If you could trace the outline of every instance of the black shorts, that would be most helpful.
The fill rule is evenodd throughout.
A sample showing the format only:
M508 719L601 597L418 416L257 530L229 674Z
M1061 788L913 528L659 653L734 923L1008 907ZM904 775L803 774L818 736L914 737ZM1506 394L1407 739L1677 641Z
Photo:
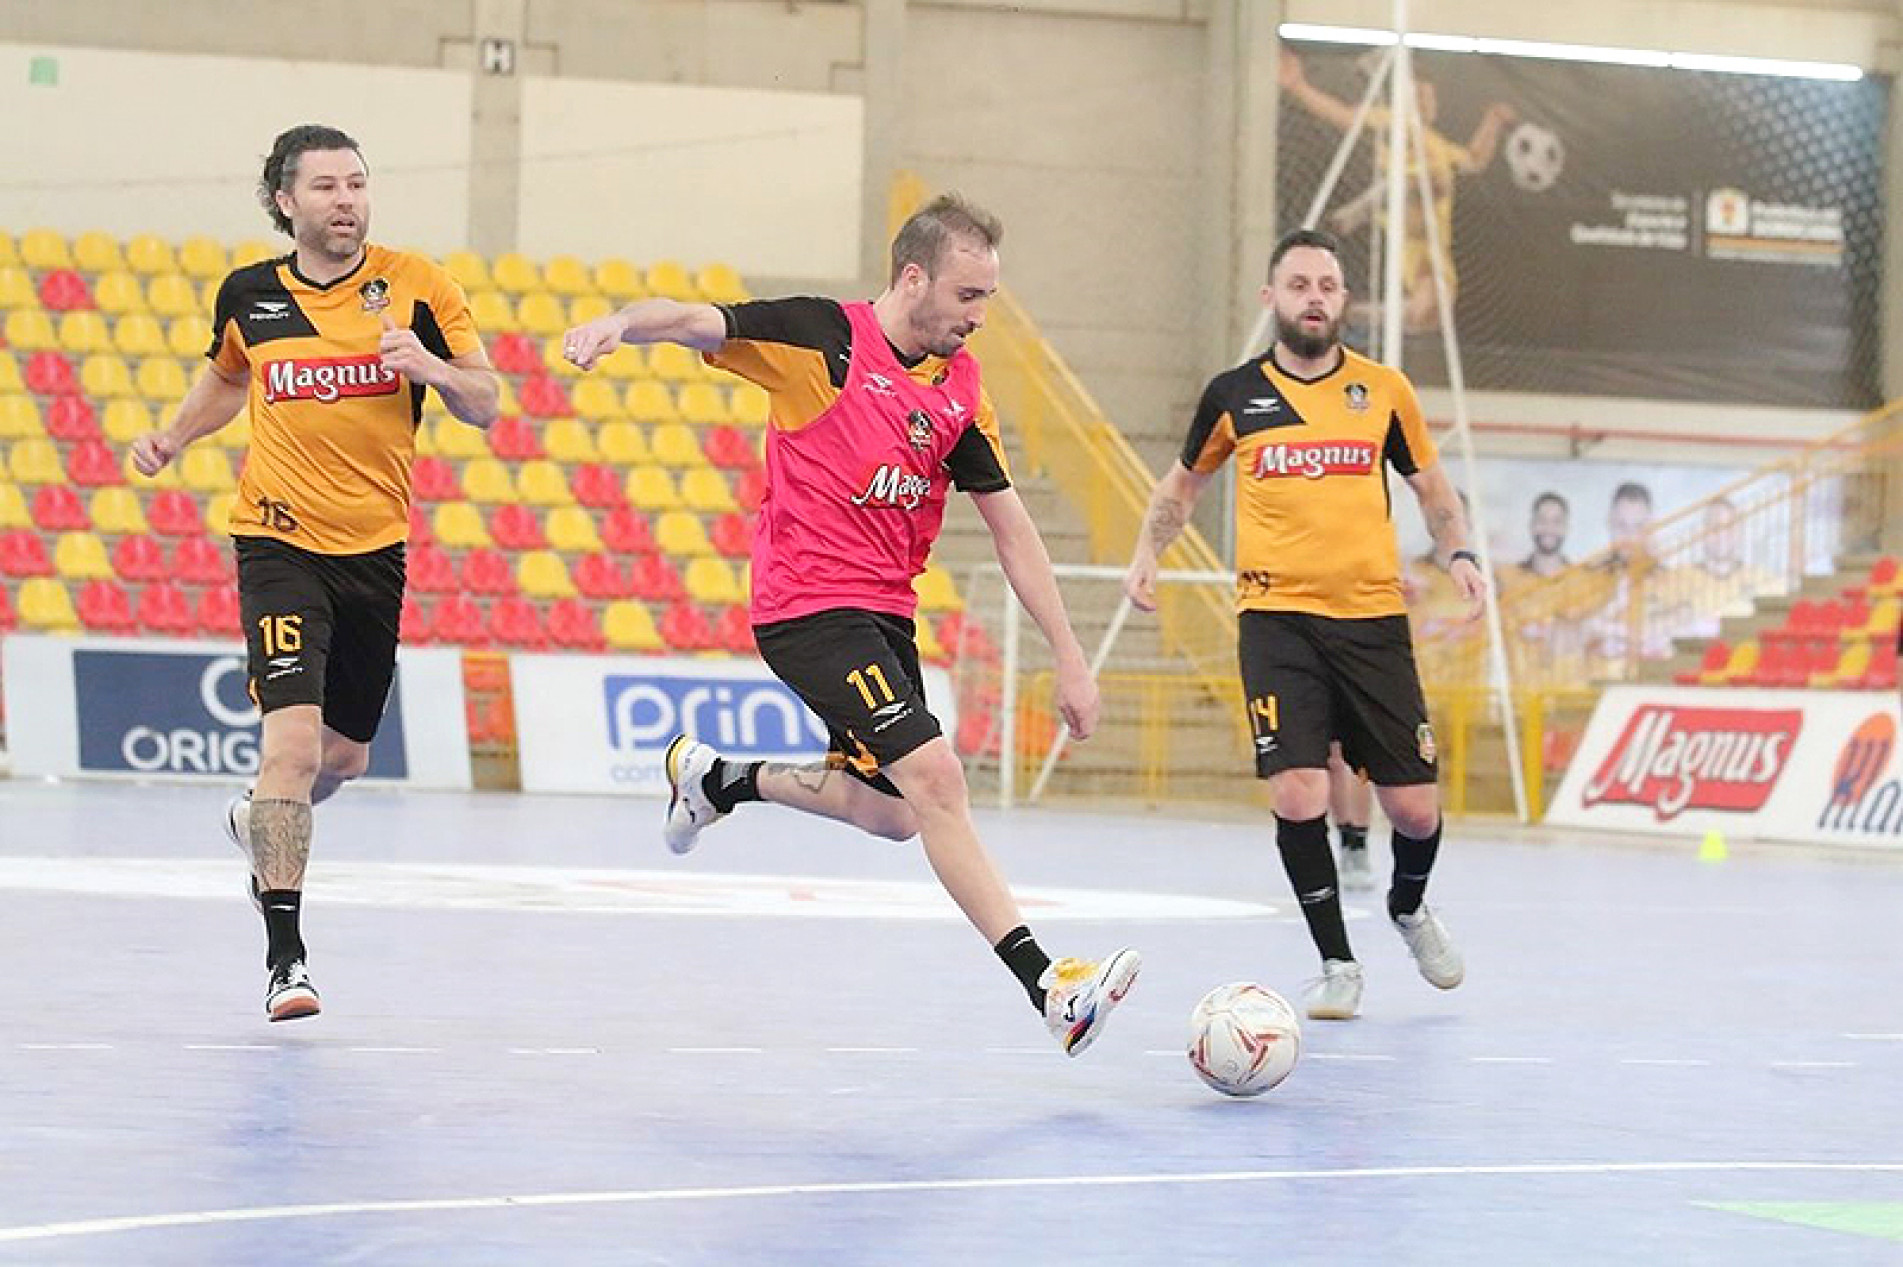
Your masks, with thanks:
M898 797L899 791L879 770L942 735L940 724L927 708L914 623L902 617L856 609L837 609L755 627L756 644L766 664L829 728L833 762L881 792Z
M359 555L322 555L271 538L240 536L234 538L239 593L252 693L262 713L294 705L321 705L324 724L353 741L369 744L378 729L394 674L406 572L404 543Z
M1402 615L1360 619L1340 619L1295 612L1244 611L1240 616L1240 664L1258 777L1267 778L1285 769L1326 768L1330 742L1339 740L1346 763L1380 786L1410 786L1437 781L1437 752L1414 661L1407 618Z

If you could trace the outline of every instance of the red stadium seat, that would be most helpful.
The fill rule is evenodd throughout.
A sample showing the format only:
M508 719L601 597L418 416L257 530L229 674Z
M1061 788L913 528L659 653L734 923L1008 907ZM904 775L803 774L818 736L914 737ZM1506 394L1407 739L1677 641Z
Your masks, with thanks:
M627 505L621 505L610 511L602 525L601 534L605 545L612 551L623 554L651 554L657 549L649 522L642 513Z
M17 617L13 608L10 593L6 587L0 585L0 633L12 631L17 625Z
M78 486L92 488L123 484L125 479L121 465L111 448L102 439L87 439L77 442L68 455L66 466L68 477Z
M92 527L87 509L73 488L63 485L41 485L35 492L29 510L35 525L45 532L82 531Z
M543 368L541 351L536 342L526 335L518 333L502 333L493 338L490 344L490 355L492 363L497 370L512 375L524 375L538 372Z
M574 413L567 391L557 379L538 374L526 378L520 386L519 397L524 414L537 418L568 417Z
M411 547L434 544L433 534L428 518L414 503L409 509L409 526L408 543Z
M757 511L764 497L766 489L766 477L763 469L753 468L745 471L734 481L733 496L743 511L750 513Z
M407 567L409 588L415 592L427 594L447 594L457 592L459 585L454 565L446 552L433 545L413 546L408 553Z
M646 554L635 557L630 570L632 596L648 602L671 601L685 597L685 588L677 571L666 557L658 554Z
M95 306L90 290L80 275L71 269L60 268L49 271L42 278L38 288L41 305L50 311L61 312L89 309Z
M195 619L199 632L216 636L239 636L242 632L242 619L241 604L234 584L222 583L206 588L201 594L196 608Z
M111 557L115 574L125 580L142 582L162 578L170 573L162 548L154 538L143 534L133 534L122 537L114 546Z
M459 500L462 494L455 470L446 459L433 456L425 456L416 458L412 467L413 497L420 502L437 502Z
M33 353L28 360L23 373L24 381L29 391L39 396L61 396L77 394L80 388L71 362L59 352L50 349Z
M720 649L743 655L751 655L757 652L748 610L744 605L735 604L726 607L721 610L714 624L713 634L714 644Z
M0 535L0 575L17 578L53 575L53 566L41 536L29 530L17 529Z
M584 463L573 467L570 476L570 487L579 505L593 509L612 509L626 504L625 483L611 468L599 463Z
M716 551L728 558L745 558L750 555L752 543L752 526L750 516L737 512L729 512L716 518L709 536Z
M45 413L45 427L48 435L57 440L72 442L86 440L103 440L103 435L92 405L88 399L79 395L62 395L55 398Z
M506 597L498 600L492 607L489 624L491 634L496 642L506 646L530 649L537 649L546 646L548 635L540 613L535 604L519 597Z
M729 470L742 470L754 468L760 464L753 442L740 430L731 426L717 426L708 430L703 441L703 451L713 465Z
M227 551L208 537L181 538L174 550L172 568L175 579L188 584L213 585L225 583L233 578L235 569Z
M565 598L556 600L549 609L548 630L550 641L559 648L600 653L605 647L605 637L594 608L576 599Z
M1877 690L1895 690L1898 684L1898 667L1899 647L1896 639L1887 639L1873 645L1871 662L1860 685L1862 689Z
M86 583L81 589L75 606L82 626L88 631L114 633L130 631L134 624L134 615L129 597L118 583L102 579L96 579Z
M170 582L162 581L146 586L140 594L137 605L138 625L147 631L182 635L192 632L196 624L196 616L183 591Z
M462 588L469 593L494 596L511 596L518 593L514 570L509 561L497 549L475 548L466 553L462 562Z
M1001 659L1000 653L979 621L970 619L962 612L952 612L945 615L935 627L939 642L955 658L960 656L994 664Z
M495 508L489 520L489 530L497 545L508 550L540 549L546 547L546 537L540 517L533 508L520 504L504 504Z
M488 646L490 640L485 611L476 600L464 593L444 598L429 615L429 626L436 642L468 647Z
M521 417L505 415L498 418L488 429L487 436L489 447L496 456L509 461L526 461L544 457L542 445L536 428Z
M406 593L403 599L400 614L399 636L402 644L414 646L429 644L433 639L433 632L421 605L413 594Z
M598 600L613 600L630 596L631 591L629 578L615 558L607 554L586 554L577 560L572 573L573 580L581 594L587 598Z
M180 489L160 489L154 496L148 507L148 524L157 535L172 537L190 537L203 536L205 529L197 502L191 495Z
M696 651L713 648L716 644L714 632L703 611L696 605L683 601L676 601L669 605L658 625L662 638L672 648L684 651Z

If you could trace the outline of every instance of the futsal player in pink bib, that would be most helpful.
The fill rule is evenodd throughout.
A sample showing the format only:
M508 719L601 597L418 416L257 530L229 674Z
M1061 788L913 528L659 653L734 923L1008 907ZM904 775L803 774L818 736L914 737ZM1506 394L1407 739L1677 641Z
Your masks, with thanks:
M952 488L969 494L992 534L1005 576L1055 652L1057 707L1075 737L1086 738L1098 721L1098 693L1063 605L1043 542L1009 479L993 410L965 340L980 327L999 278L999 220L956 196L941 196L908 220L892 243L890 285L871 303L804 297L718 306L649 299L567 332L566 359L586 371L621 344L678 343L767 390L771 402L766 451L767 490L754 528L751 613L756 642L767 665L828 725L832 748L826 761L807 765L729 761L691 735L676 736L665 755L672 792L663 834L676 854L692 850L701 832L747 802L767 801L853 824L874 835L901 841L917 836L944 887L1021 983L1066 1053L1087 1049L1137 976L1141 957L1125 948L1100 961L1049 959L1027 927L1015 899L974 829L962 764L926 703L914 624L914 579L924 570Z

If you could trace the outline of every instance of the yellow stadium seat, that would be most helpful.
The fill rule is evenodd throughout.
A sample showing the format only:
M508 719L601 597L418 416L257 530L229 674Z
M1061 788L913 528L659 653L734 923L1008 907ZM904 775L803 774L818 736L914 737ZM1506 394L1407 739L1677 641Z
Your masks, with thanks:
M279 242L250 239L240 243L232 249L230 256L230 269L236 270L261 261L281 257L287 253Z
M918 648L920 659L928 663L948 659L947 655L930 621L922 620L915 623L916 644Z
M678 344L663 343L652 345L649 350L649 368L654 377L674 382L680 382L697 380L705 377L704 365L699 354Z
M955 583L950 574L940 567L932 564L915 580L914 587L922 610L930 612L957 611L963 609L963 601L958 595Z
M1845 630L1845 636L1852 637L1878 638L1896 636L1899 622L1903 620L1903 600L1896 597L1884 597L1874 603L1868 619L1860 629Z
M23 581L18 592L18 605L21 622L27 629L55 633L77 632L79 624L69 593L60 581L52 577L34 577Z
M673 422L678 419L673 396L665 384L653 379L639 379L630 382L624 397L624 412L632 421L653 423Z
M714 555L702 555L691 559L683 575L684 585L690 597L696 602L722 606L745 601L747 596L739 587L738 577L726 560Z
M194 444L183 453L181 460L181 479L187 488L197 492L221 492L236 487L236 481L228 458L223 449Z
M202 282L197 289L198 301L197 311L208 323L216 312L218 295L222 287L222 282L218 279L210 279Z
M708 301L720 304L741 303L751 297L736 271L729 265L722 262L714 262L702 268L696 278L697 288Z
M734 387L731 396L730 416L739 425L764 427L769 420L770 398L767 392L756 384L744 381Z
M57 449L51 441L42 437L29 437L15 441L8 455L8 471L14 481L22 485L66 483L66 479Z
M526 596L539 599L549 599L575 596L576 591L565 564L559 555L550 550L530 550L521 556L517 566L517 584Z
M651 443L655 461L665 466L677 468L688 468L706 465L707 459L696 440L695 433L682 423L676 422L656 426L651 439Z
M641 465L630 469L626 485L627 499L638 509L645 511L671 510L680 507L679 493L669 472L660 466Z
M239 451L247 449L253 436L248 410L241 410L234 419L213 435L219 446L231 451Z
M414 433L414 452L416 457L442 457L435 441L437 429L426 420L416 427Z
M0 393L25 391L24 384L17 362L10 353L0 349Z
M611 301L597 294L588 294L573 298L568 307L568 318L570 325L577 326L593 321L617 311L617 306Z
M570 505L558 507L550 511L546 526L549 543L556 550L572 553L590 553L600 551L603 547L593 517L585 508Z
M556 506L572 504L574 499L562 469L557 463L546 460L531 460L521 466L517 480L521 500L533 505L544 506Z
M493 285L487 264L482 256L472 251L459 250L450 252L442 258L443 267L470 293L492 289Z
M185 372L178 361L172 357L148 357L140 362L135 379L139 392L149 400L156 402L171 402L183 399L189 386Z
M1861 680L1868 670L1872 656L1870 642L1860 639L1844 645L1836 663L1832 668L1811 674L1807 685L1814 688L1827 688Z
M522 329L531 334L542 337L560 336L568 327L566 309L560 300L547 291L537 290L523 295L518 306L517 315Z
M146 289L146 302L156 314L166 317L195 316L213 311L213 302L208 299L201 305L200 293L184 275L173 273L152 278ZM215 282L206 283L214 297L219 283Z
M205 502L205 524L208 532L217 536L224 536L229 534L232 513L236 505L236 492L222 492L211 495Z
M552 419L545 427L543 437L544 446L551 459L563 463L589 463L601 460L592 431L585 423L571 418Z
M19 252L22 262L29 268L40 271L72 267L72 260L65 238L54 230L41 228L28 231L19 238Z
M104 273L123 269L125 265L117 240L112 236L100 231L84 231L74 239L72 245L72 256L75 268L88 273Z
M567 296L591 295L596 292L596 286L588 268L578 259L570 255L558 255L548 260L543 270L543 280L548 289L557 294Z
M20 488L7 480L0 478L0 530L31 527L31 520L26 500Z
M149 478L142 475L135 468L129 453L122 455L121 466L122 472L129 484L136 488L149 489L165 488L170 489L182 488L182 483L179 477L178 464L174 462L162 467L157 475Z
M599 436L599 446L603 461L622 466L632 466L650 464L653 459L642 430L635 424L617 421L608 423L602 427Z
M578 417L594 421L612 420L625 416L621 396L610 382L600 377L586 377L576 383L571 390L571 402Z
M5 231L0 231L0 265L14 265L19 263L19 259L17 247L11 234Z
M168 242L152 234L138 234L128 241L125 248L126 265L135 272L147 275L153 275L177 271L179 267Z
M637 600L622 600L611 603L604 612L603 631L608 646L614 650L645 652L658 651L665 647L647 605Z
M30 275L22 267L10 266L0 266L0 309L39 308L40 301Z
M515 503L519 500L507 467L495 458L476 458L466 462L462 470L461 486L465 496L471 501L482 504L500 504Z
M684 422L700 425L723 425L731 422L732 418L725 393L711 382L694 382L683 385L677 404Z
M38 404L30 395L10 393L0 396L0 439L22 439L43 437L45 432Z
M101 538L91 531L73 531L60 534L56 542L53 561L55 570L60 576L69 579L85 580L109 578L113 575L107 550Z
M153 416L148 406L140 399L130 395L106 401L102 418L102 428L107 441L122 448L154 428Z
M542 280L536 266L524 256L515 252L507 252L497 256L492 265L491 272L496 287L506 293L519 295L542 289Z
M596 371L604 373L611 379L621 383L647 376L646 364L640 348L635 345L623 344L597 363Z
M702 298L686 270L679 262L672 260L660 260L651 265L646 272L645 280L648 290L654 295L688 302L697 301Z
M227 256L222 244L202 236L189 238L180 246L177 263L179 270L193 279L221 281L229 270Z
M1700 684L1720 685L1746 677L1755 672L1760 656L1760 646L1754 638L1736 646L1725 664L1715 671L1701 672Z
M151 314L144 312L123 314L113 326L112 339L114 350L124 355L136 357L164 354L172 350L168 345L165 330ZM194 353L202 351L202 344L194 349Z
M655 541L662 551L671 555L690 556L715 553L699 516L684 510L669 510L659 515L655 523Z
M457 421L445 412L437 417L433 429L436 449L442 456L455 460L464 460L491 456L485 432Z
M147 532L148 526L138 497L129 487L113 486L97 489L90 500L90 516L96 531L115 536Z
M210 346L212 331L210 321L195 314L172 318L166 328L166 350L177 357L202 357Z
M438 505L432 517L432 532L437 541L444 546L453 549L488 547L493 544L482 518L476 507L467 502L447 502Z
M58 340L55 328L47 313L39 309L15 308L7 314L4 329L4 337L7 344L15 350L28 352L56 348Z
M737 510L738 506L731 492L725 474L712 466L702 466L686 471L681 481L680 490L684 504L693 510L710 513L722 513Z
M124 359L115 354L98 353L86 357L80 365L80 387L85 394L98 400L138 395L132 375Z
M110 350L112 346L110 331L99 311L78 310L65 313L59 319L57 334L60 348L69 354L79 355Z
M594 281L596 289L611 299L623 303L636 299L648 297L648 292L640 273L634 266L624 259L610 257L599 262L594 269Z
M571 379L580 377L583 372L565 358L564 351L566 341L565 332L546 335L542 345L542 361L545 371L555 377Z
M148 305L138 278L128 271L107 272L99 277L93 288L94 301L100 311L109 314L144 312Z
M471 317L476 327L487 335L519 332L521 328L510 299L499 291L487 290L473 293L469 300Z

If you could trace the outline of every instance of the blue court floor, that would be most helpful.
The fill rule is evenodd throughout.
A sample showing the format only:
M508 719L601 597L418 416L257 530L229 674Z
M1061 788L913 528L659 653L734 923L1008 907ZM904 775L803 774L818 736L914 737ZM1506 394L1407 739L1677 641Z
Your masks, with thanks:
M1076 1062L1061 1057L1009 976L933 885L921 852L763 806L743 810L682 861L660 847L657 803L349 790L319 812L305 928L324 1015L275 1027L262 1020L262 929L242 893L243 864L222 837L220 789L0 782L0 1264L1038 1264L1323 1263L1862 1264L1903 1262L1903 863L1858 855L1755 850L1712 865L1679 848L1452 827L1431 895L1467 954L1468 983L1445 995L1422 983L1370 895L1354 897L1350 928L1370 979L1361 1020L1305 1026L1303 1060L1285 1085L1258 1101L1228 1102L1201 1087L1182 1056L1190 1007L1212 985L1254 979L1294 997L1316 968L1263 823L1029 812L980 820L1053 953L1095 955L1127 942L1145 953L1144 976L1097 1046Z

